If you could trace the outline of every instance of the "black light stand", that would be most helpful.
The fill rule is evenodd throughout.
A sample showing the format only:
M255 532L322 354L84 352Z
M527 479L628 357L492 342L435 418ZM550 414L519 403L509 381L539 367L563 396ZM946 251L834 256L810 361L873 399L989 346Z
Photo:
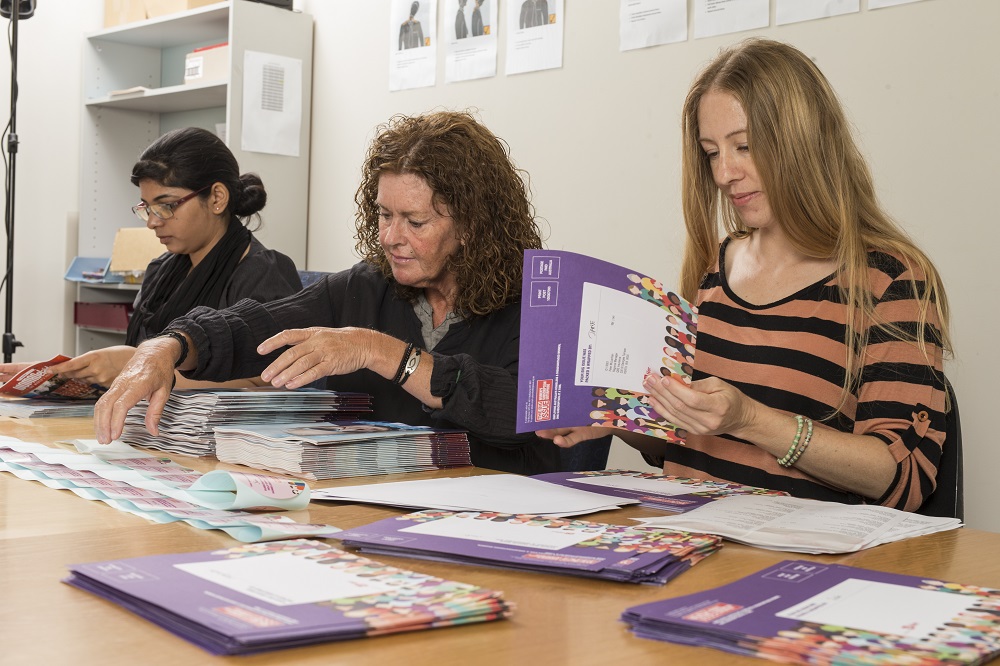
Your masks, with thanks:
M27 19L33 15L35 8L35 0L4 0L0 5L0 15L11 20L11 77L10 116L7 146L9 161L7 166L5 223L7 246L7 255L6 272L3 281L6 296L5 331L3 335L2 348L5 363L11 362L14 351L24 344L16 340L12 330L13 312L14 219L15 185L15 162L18 149L18 139L16 131L17 73L17 47L19 19Z

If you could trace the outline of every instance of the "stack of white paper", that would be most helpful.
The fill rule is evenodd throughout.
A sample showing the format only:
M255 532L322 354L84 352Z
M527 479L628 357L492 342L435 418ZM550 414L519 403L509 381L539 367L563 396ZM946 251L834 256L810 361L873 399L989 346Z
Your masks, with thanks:
M371 398L368 394L309 389L289 390L265 387L256 389L176 390L172 392L165 406L159 426L159 437L153 437L145 428L144 420L148 403L142 402L128 413L121 440L131 445L196 456L213 455L215 448L213 428L226 424L289 423L315 423L333 419L351 419L371 411Z
M322 479L420 471L471 465L469 442L465 432L377 421L336 421L338 422L258 425L235 424L215 428L216 455L222 461L292 474L310 479Z
M812 554L853 552L886 543L961 527L960 519L924 516L877 505L850 505L791 497L742 495L707 504L679 515L636 520L647 526L662 527L715 534L731 540L762 548Z
M601 494L564 487L527 477L510 474L492 474L469 477L433 479L374 484L313 490L312 499L378 504L410 508L438 509L450 511L491 511L508 514L526 514L560 516L578 515L617 508L623 505L639 503L636 499L616 498Z

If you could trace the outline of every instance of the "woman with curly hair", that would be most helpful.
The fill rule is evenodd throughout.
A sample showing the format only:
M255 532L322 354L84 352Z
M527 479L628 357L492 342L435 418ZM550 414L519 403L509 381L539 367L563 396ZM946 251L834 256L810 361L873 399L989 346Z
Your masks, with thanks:
M810 58L789 44L753 38L721 53L694 81L683 107L683 206L688 235L680 282L683 295L699 305L694 381L689 387L667 377L650 377L645 386L658 413L690 433L684 447L641 436L626 440L670 474L728 481L786 491L795 496L850 503L873 503L916 512L935 491L945 440L947 403L943 359L950 351L948 302L940 275L927 257L877 202L873 180L834 90ZM591 428L543 433L565 447L601 432Z
M247 300L225 310L196 309L169 325L176 338L157 338L144 344L94 411L98 440L108 442L120 434L128 408L148 397L147 426L154 430L169 391L174 366L192 377L215 380L258 375L276 387L300 388L326 376L329 389L372 394L375 419L468 430L474 465L529 475L563 468L559 448L531 434L515 434L522 262L524 250L543 247L520 171L511 162L506 144L468 113L439 112L415 117L397 116L379 128L364 163L356 200L357 251L363 260L348 270L331 274L292 297L266 304Z

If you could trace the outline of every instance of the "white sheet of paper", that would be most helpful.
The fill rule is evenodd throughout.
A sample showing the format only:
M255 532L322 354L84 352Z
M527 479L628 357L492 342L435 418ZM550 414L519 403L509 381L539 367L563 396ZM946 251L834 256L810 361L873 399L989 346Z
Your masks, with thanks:
M509 521L497 522L466 517L453 516L423 523L399 530L403 533L415 533L508 545L549 550L558 550L588 540L604 530L596 527L592 532L588 530L557 528L543 528Z
M860 0L776 0L776 24L781 25L835 16L850 13L856 13L860 11Z
M927 636L948 622L952 621L970 605L969 597L959 594L930 590L917 589L879 582L848 579L796 605L774 614L778 617L863 630L879 633L917 638Z
M766 27L769 25L770 15L769 0L694 0L694 38L702 38Z
M348 598L388 592L392 589L389 585L373 583L370 579L325 566L313 560L291 553L276 553L262 556L226 560L176 564L176 568L203 579L277 606L286 606L320 602L338 598Z
M894 6L923 1L921 0L868 0L868 10Z
M437 1L415 3L410 0L391 0L388 30L389 76L389 90L394 91L433 86L436 80L437 38L436 32L437 20ZM415 5L416 12L410 15Z
M464 7L460 7L460 0L446 0L444 9L446 44L445 69L445 79L447 83L495 76L497 71L497 29L498 0L468 0ZM468 32L462 37L459 21L464 21L465 28Z
M294 58L248 50L244 54L243 101L243 123L241 139L241 149L248 151L298 157L300 153L300 135L302 120L302 60Z
M373 484L312 490L312 500L359 501L408 507L450 510L493 511L512 514L556 515L578 515L638 502L638 500L611 497L597 493L565 487L513 474L493 474L461 478L448 478Z
M507 37L506 56L506 75L558 68L562 67L563 38L565 21L564 0L514 0L505 3L506 19L505 24Z
M687 0L620 0L620 50L624 51L671 43L681 42L687 40Z
M665 314L662 309L649 302L624 292L590 283L584 283L580 312L580 326L577 354L577 369L574 379L577 386L604 386L642 393L647 392L642 384L643 376L664 365L661 359L665 354L657 352L664 347Z

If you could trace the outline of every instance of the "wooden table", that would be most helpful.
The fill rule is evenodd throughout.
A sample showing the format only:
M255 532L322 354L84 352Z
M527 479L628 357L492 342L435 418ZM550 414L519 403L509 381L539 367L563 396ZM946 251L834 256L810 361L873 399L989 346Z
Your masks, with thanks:
M802 556L730 544L662 588L389 557L377 559L423 572L500 590L518 607L510 620L313 646L245 657L216 657L107 601L60 583L69 564L118 558L229 547L238 543L220 531L196 529L183 523L157 525L93 501L0 472L0 662L6 665L67 663L88 666L92 664L207 664L238 660L242 664L403 664L407 666L460 664L532 666L536 664L762 664L767 662L703 648L691 648L635 638L618 619L624 609L633 605L694 592L731 581L779 561L798 557L1000 588L1000 534L964 529L889 544L857 553L837 556ZM0 434L48 444L75 438L94 438L89 419L13 420L0 417ZM404 511L368 505L314 503L306 510L290 514L300 521L321 522L344 528L360 526ZM588 519L627 524L629 518L656 513L635 507L590 515ZM400 480L403 474L315 483L319 487ZM233 468L218 462L177 456L178 462L200 469ZM477 474L483 471L467 469L405 475L408 479Z

